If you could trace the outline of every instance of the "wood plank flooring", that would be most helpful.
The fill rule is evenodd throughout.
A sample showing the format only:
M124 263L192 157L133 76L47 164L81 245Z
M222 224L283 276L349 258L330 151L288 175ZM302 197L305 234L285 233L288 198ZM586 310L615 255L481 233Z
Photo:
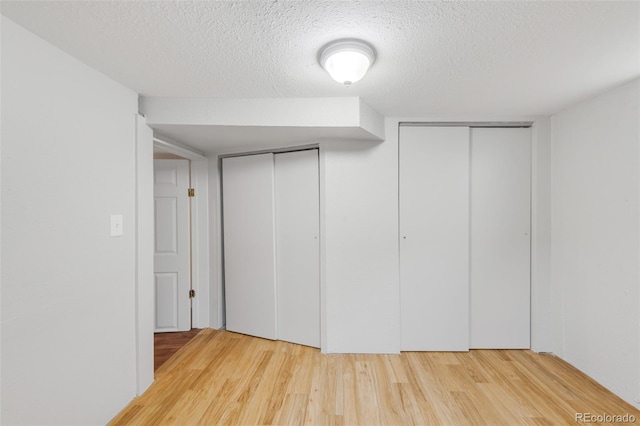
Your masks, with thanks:
M157 370L155 382L145 394L137 398L112 421L110 425L281 425L315 424L320 425L521 425L552 425L575 424L575 413L622 415L629 413L640 423L640 412L571 366L554 356L537 354L527 350L474 350L467 353L407 352L400 355L322 354L316 349L278 341L271 341L228 332L205 329Z
M202 330L196 329L191 329L193 330L182 332L158 333L154 333L154 371L155 371L198 334Z

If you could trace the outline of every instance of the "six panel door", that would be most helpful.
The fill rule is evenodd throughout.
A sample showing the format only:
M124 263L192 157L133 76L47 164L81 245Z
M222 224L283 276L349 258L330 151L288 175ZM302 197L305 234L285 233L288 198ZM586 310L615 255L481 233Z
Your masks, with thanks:
M155 284L155 332L186 331L191 329L191 308L189 294L190 286L190 261L189 200L188 196L189 180L189 160L154 160L154 175L155 249L154 262Z

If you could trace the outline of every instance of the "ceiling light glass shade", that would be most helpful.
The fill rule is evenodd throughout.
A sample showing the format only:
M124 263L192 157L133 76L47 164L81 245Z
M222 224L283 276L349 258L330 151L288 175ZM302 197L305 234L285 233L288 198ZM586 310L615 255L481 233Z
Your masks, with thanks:
M330 75L335 80L342 84L348 86L362 79L375 60L375 52L372 46L365 42L360 40L350 39L344 39L332 42L324 46L321 50L319 56L319 61L321 65Z

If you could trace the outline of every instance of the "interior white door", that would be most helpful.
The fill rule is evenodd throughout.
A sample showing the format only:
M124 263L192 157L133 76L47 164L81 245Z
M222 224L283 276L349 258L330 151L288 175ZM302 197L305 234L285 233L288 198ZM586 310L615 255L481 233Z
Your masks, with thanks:
M470 347L475 348L530 348L530 152L531 134L529 128L472 128L471 133L471 225L470 318Z
M189 183L189 160L154 160L154 172L155 248L154 263L155 285L155 332L184 331L191 329L191 308L189 294L190 286L190 220L188 191Z
M277 339L315 347L320 347L319 252L319 186L318 149L294 152L275 154L275 195L277 264Z
M465 127L428 127L408 126L400 128L399 158L400 164L400 272L401 316L401 351L465 351L469 349L469 153L469 129Z
M232 331L270 339L276 339L275 224L274 203L274 159L272 153L226 158L222 160L224 262L226 317L226 328Z

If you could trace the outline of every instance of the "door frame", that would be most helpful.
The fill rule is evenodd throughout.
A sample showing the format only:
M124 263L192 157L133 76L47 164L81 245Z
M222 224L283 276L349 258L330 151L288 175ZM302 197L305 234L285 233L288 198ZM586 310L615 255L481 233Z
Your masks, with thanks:
M190 172L191 186L196 192L191 204L190 215L191 227L190 231L191 249L191 287L195 292L195 297L192 302L192 328L200 329L210 327L210 291L209 268L209 236L208 177L208 160L203 153L199 152L160 135L154 134L153 141L154 148L165 153L172 154L190 161Z
M154 240L153 207L154 191L153 168L154 146L164 151L192 159L192 186L196 191L195 206L192 210L192 233L197 236L192 242L192 285L196 292L196 301L192 309L192 328L204 328L210 326L209 265L209 252L208 161L204 154L155 134L147 124L144 115L136 114L133 120L135 136L135 212L136 233L135 238L135 335L136 369L136 394L141 395L154 381L154 267L153 252Z
M135 221L136 225L135 248L136 275L135 280L135 298L136 378L136 394L141 395L154 381L154 249L154 223L153 200L154 196L153 169L153 136L151 128L147 126L143 115L135 115L135 172L136 180Z
M440 116L408 117L389 117L385 118L386 142L391 143L398 147L399 124L407 125L446 126L499 127L531 127L532 134L531 145L531 265L530 279L531 303L530 309L531 323L531 350L540 353L552 352L554 337L551 326L552 318L552 291L550 277L550 267L551 263L549 249L551 238L550 205L551 196L549 176L551 161L551 121L549 116L499 116L469 116L452 117Z

